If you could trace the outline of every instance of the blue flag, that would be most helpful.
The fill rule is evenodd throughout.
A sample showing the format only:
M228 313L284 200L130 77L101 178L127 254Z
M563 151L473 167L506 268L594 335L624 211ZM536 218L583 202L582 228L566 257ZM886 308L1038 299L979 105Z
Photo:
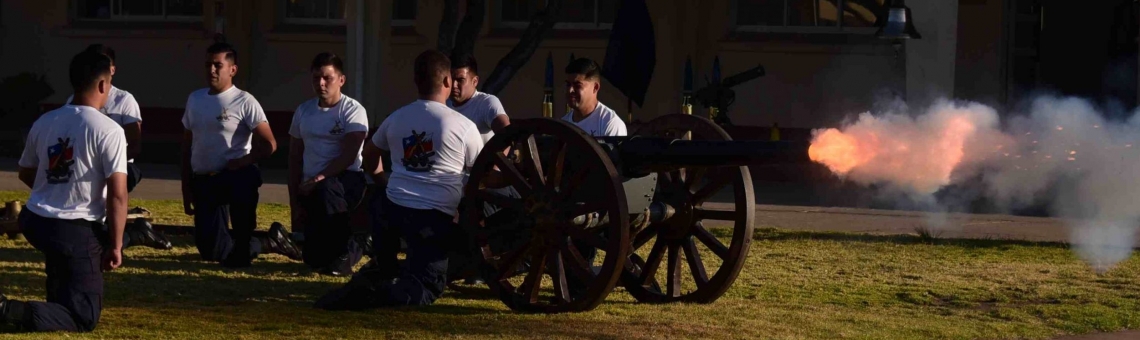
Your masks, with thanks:
M643 105L656 62L655 38L653 26L645 0L621 0L612 28L602 70L602 74L609 82L640 107Z

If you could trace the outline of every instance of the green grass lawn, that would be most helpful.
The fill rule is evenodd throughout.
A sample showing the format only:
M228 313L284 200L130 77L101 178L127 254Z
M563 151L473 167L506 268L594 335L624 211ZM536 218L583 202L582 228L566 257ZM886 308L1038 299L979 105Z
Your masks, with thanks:
M106 297L101 321L95 333L70 335L83 338L366 338L624 338L907 339L1043 339L1058 335L1140 328L1140 267L1135 257L1100 276L1062 244L991 240L929 240L914 236L892 236L790 231L758 228L747 263L735 284L720 300L708 305L671 304L657 305L639 304L619 286L597 310L583 313L552 315L521 314L510 311L498 299L449 292L432 307L383 309L361 312L328 312L311 308L313 300L348 279L324 277L309 272L302 264L277 255L263 256L249 269L229 270L200 261L189 236L172 237L175 250L127 249L124 267L106 275ZM9 240L0 238L0 291L18 300L44 298L43 257L23 240ZM190 224L177 201L134 201L130 204L148 207L162 224ZM263 229L272 221L287 221L287 206L262 205L259 217ZM26 198L26 193L0 192L0 201ZM58 338L59 334L20 334L16 338Z

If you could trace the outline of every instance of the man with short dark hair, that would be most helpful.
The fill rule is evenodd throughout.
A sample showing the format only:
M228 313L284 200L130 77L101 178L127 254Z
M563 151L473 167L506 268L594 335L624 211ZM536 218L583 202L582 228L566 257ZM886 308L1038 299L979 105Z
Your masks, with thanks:
M127 190L129 194L142 179L141 171L133 161L141 151L141 112L137 102L131 93L112 85L105 103L99 110L122 127L127 143ZM124 249L139 245L159 249L171 249L171 243L162 235L153 229L147 221L137 221L126 226L123 245ZM110 72L113 78L117 69L115 52L111 47L101 44L92 44L85 48L85 52L101 54L109 58L111 62ZM74 95L68 97L66 105L71 105Z
M626 125L614 111L600 102L597 97L601 85L600 78L600 68L596 62L586 58L578 58L570 63L565 69L567 90L567 102L571 109L562 119L574 124L592 136L627 136Z
M357 276L343 287L317 300L316 307L327 309L359 309L385 306L430 305L443 294L448 264L447 252L456 245L455 237L458 226L453 222L462 193L465 178L483 145L482 140L473 122L445 105L452 85L449 59L439 51L429 50L420 54L415 60L414 77L420 99L395 111L385 120L374 134L370 143L365 143L364 157L365 171L374 175L375 182L386 187L387 196L384 207L388 227L397 232L407 244L407 267L393 279L384 273ZM379 169L381 150L393 150L390 171ZM380 242L383 235L376 235L374 242Z
M262 107L252 95L235 87L232 80L237 71L237 51L227 43L216 43L208 47L206 67L209 87L193 92L188 98L182 122L185 129L182 148L182 189L185 214L194 215L195 243L203 260L220 262L227 267L248 267L257 254L263 251L279 253L298 260L300 255L280 224L273 224L266 239L252 238L256 225L256 210L259 198L258 189L262 183L261 174L256 162L269 156L276 150L276 143ZM227 222L232 225L232 231L227 229Z
M450 97L447 103L449 107L462 114L473 122L479 130L484 144L498 132L510 124L509 118L499 99L493 95L478 91L479 79L477 62L473 55L465 54L452 57L451 73L454 84L451 90Z
M69 70L71 84L75 94L74 103L43 114L32 126L19 163L19 178L32 189L26 208L20 213L19 222L27 241L46 256L46 302L30 302L11 300L0 294L0 322L19 325L28 330L87 332L95 329L101 313L104 289L102 271L116 270L122 263L121 248L128 201L126 186L127 142L121 127L96 109L104 106L111 91L111 60L100 53L85 51L72 58ZM110 228L105 240L99 239L105 222Z
M341 89L346 80L343 70L343 61L333 53L321 53L311 62L312 86L317 97L301 104L295 111L289 132L291 136L289 159L289 190L293 207L302 209L305 240L303 255L304 262L319 273L337 276L349 275L363 254L363 245L354 240L349 221L351 212L357 208L363 198L366 181L361 166L362 145L368 131L367 113L363 105L342 93Z

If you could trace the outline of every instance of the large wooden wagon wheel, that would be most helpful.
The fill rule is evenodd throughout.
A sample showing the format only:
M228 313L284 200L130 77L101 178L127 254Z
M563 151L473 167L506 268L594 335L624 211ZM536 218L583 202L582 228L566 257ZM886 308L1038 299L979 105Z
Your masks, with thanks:
M610 158L594 139L569 123L550 119L523 119L513 121L509 127L489 140L475 162L465 189L461 224L478 248L484 260L483 278L500 299L513 310L551 313L582 311L594 309L613 290L629 251L628 208L620 178ZM501 189L487 188L491 174L497 171L517 194L506 193ZM501 209L488 217L484 210L485 202ZM595 251L596 255L591 262L590 253Z
M713 302L726 292L735 280L745 262L752 237L755 214L753 190L750 174L746 166L690 167L675 171L658 173L659 183L653 202L663 202L673 207L676 213L661 222L652 223L632 236L632 244L629 261L623 271L623 285L636 299L643 302L659 303L680 301L703 303ZM731 139L724 130L706 118L681 114L673 114L657 118L647 123L636 132L640 136L682 139L690 132L692 140L726 141ZM710 204L706 203L724 188L731 189L731 203Z

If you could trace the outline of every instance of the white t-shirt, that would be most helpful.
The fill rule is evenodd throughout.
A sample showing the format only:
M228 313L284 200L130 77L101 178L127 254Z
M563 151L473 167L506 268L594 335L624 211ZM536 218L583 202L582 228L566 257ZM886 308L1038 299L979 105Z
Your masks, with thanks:
M119 125L124 125L136 123L142 121L140 107L133 95L127 91L112 86L108 94L107 100L103 108L98 110L110 118ZM70 105L73 99L73 95L68 97L65 105ZM133 159L129 159L128 162L133 162Z
M264 111L257 100L247 92L240 90L234 85L217 95L210 95L208 88L197 90L189 96L182 122L185 128L193 132L191 167L194 172L213 172L223 170L229 160L240 158L248 154L251 149L252 131L260 124L267 121Z
M328 166L330 162L340 155L341 142L346 134L354 132L368 132L368 122L366 110L360 103L342 93L341 100L331 108L323 108L318 106L319 98L314 98L300 105L294 113L289 133L293 137L304 141L303 164L303 172L304 180L314 177ZM361 171L362 155L362 147L357 149L356 160L345 170L354 171Z
M454 217L462 195L466 169L472 166L483 144L476 126L467 118L441 103L427 100L418 100L395 111L384 121L373 136L372 143L381 149L391 150L391 173L386 193L392 202L413 209L436 209ZM393 150L392 146L400 146Z
M67 105L42 115L32 126L19 163L19 167L36 169L36 176L26 208L43 217L62 219L82 219L90 221L100 221L105 217L106 179L114 173L127 173L126 142L122 127L91 106Z
M592 136L601 137L626 136L627 132L626 125L614 111L598 101L597 107L586 118L579 122L573 122L573 111L568 112L562 119L565 121L570 122L576 125Z
M451 100L448 100L448 106L457 111L475 123L478 130L482 137L482 141L485 143L495 135L492 129L493 122L498 115L506 115L506 111L500 101L496 96L477 91L467 102L462 105L456 107Z

